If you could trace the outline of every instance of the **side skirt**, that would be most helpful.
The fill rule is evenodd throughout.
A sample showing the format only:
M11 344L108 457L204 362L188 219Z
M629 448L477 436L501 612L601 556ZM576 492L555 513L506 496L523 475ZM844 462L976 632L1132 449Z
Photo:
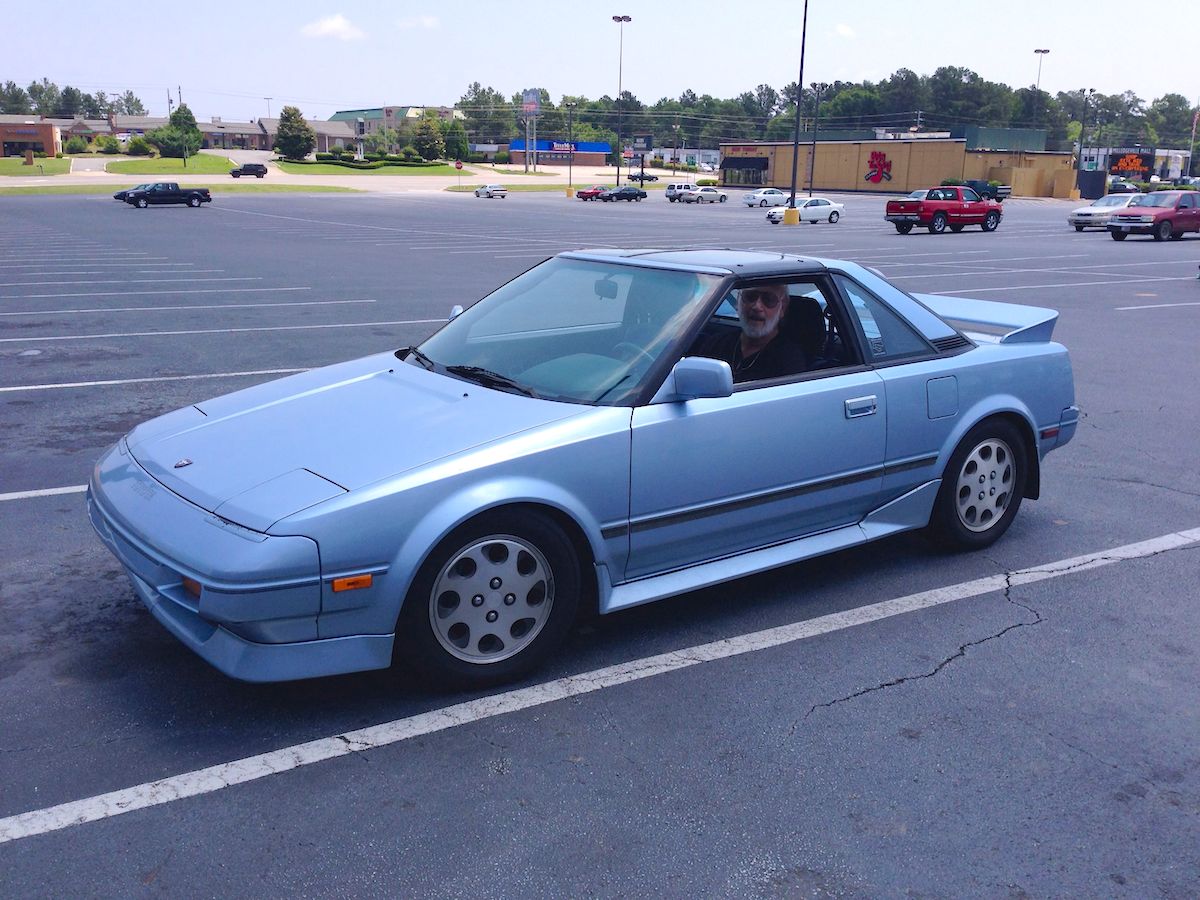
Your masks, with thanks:
M941 482L936 478L869 513L861 522L677 570L643 578L613 586L608 581L606 568L598 566L599 612L604 614L710 586L866 543L892 534L924 527L928 522Z

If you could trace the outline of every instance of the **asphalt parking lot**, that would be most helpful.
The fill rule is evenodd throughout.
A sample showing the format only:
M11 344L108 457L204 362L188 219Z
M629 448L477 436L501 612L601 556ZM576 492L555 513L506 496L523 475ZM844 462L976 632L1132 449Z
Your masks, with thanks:
M0 850L3 896L120 895L392 896L1195 897L1200 879L1200 609L1200 406L1196 404L1200 236L1167 243L1069 229L1065 203L1009 200L998 232L899 236L882 219L882 199L851 195L838 225L773 226L734 197L720 205L577 203L558 194L516 193L503 200L418 192L396 195L217 195L210 207L134 209L102 197L11 197L0 200ZM913 534L580 624L548 668L532 679L486 695L432 694L400 670L265 687L232 682L195 657L151 618L86 520L82 487L99 452L143 419L279 375L416 342L448 314L560 249L621 246L758 248L853 260L876 268L905 289L1048 306L1062 311L1054 337L1071 350L1083 419L1074 442L1045 460L1041 500L1026 503L1006 537L982 554L942 556Z

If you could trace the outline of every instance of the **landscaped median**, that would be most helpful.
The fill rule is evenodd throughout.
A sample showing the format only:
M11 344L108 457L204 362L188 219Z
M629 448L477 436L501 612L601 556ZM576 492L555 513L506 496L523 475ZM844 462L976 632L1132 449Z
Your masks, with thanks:
M0 159L0 176L27 177L39 177L43 175L56 175L65 174L70 171L70 159L42 158L34 158L34 165L25 165L24 157L6 157Z
M532 183L506 184L502 185L510 192L560 192L568 188L567 183L560 182L556 183ZM450 186L443 189L450 192L473 192L484 185L480 183L467 184ZM648 192L659 190L665 190L665 183L650 183L643 188ZM572 190L580 190L601 182L578 182L574 184ZM611 180L608 185L613 186Z
M357 189L338 186L281 184L277 183L234 183L226 181L219 183L185 185L189 188L207 188L215 195L232 194L293 193L361 192ZM16 195L85 194L111 194L136 186L136 183L125 183L107 182L102 184L90 183L59 185L37 185L14 187L0 187L0 196Z
M275 161L281 172L293 175L324 175L449 176L460 175L460 171L449 165L441 164L425 165L368 163L359 165L331 162L315 162Z
M125 175L149 175L153 176L182 175L228 174L236 166L229 158L203 153L188 157L185 167L183 159L162 157L154 158L142 158L111 162L106 165L106 172Z

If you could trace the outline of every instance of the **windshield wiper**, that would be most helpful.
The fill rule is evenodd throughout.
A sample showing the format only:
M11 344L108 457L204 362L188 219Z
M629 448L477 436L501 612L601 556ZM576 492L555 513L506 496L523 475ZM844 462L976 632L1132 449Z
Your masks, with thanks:
M482 367L470 365L451 365L446 367L445 371L450 374L460 376L485 386L509 389L530 397L537 398L538 394L532 389L505 376Z
M398 357L402 354L407 354L403 357L406 361L410 358L414 358L425 368L430 371L435 371L435 363L421 351L415 347L410 347L395 352Z

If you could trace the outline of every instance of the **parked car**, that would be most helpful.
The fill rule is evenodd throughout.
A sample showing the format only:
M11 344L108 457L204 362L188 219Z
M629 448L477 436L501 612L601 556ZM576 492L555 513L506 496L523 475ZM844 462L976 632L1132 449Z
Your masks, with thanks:
M750 207L761 207L784 206L788 201L791 195L775 188L763 188L743 195L743 202Z
M959 232L967 225L979 224L984 232L994 231L998 226L1003 215L1001 205L998 201L982 199L972 188L963 186L943 186L927 189L924 198L908 198L887 201L885 219L893 223L898 233L907 234L916 226L927 227L931 233L940 234L946 231Z
M622 200L627 201L640 201L648 196L646 191L638 187L630 185L623 185L623 186L604 191L599 195L598 199L605 202Z
M844 210L844 204L833 201L823 197L812 197L810 198L797 198L797 208L799 212L800 220L811 223L826 222L833 224L839 220ZM778 224L782 222L786 208L776 207L767 211L767 220L773 224Z
M1112 194L1119 193L1140 193L1141 189L1136 185L1122 179L1113 179L1108 184L1108 193Z
M1200 193L1193 191L1174 191L1166 190L1143 195L1134 198L1127 208L1112 213L1107 227L1113 240L1122 241L1130 234L1150 234L1157 241L1181 239L1186 232L1200 231Z
M576 198L583 200L596 200L600 194L610 189L610 186L598 185L594 185L590 187L581 189L576 191Z
M199 207L204 203L211 202L211 194L207 188L182 188L176 183L159 182L137 189L132 189L126 193L125 202L140 208L145 208L149 205L184 204L193 207Z
M498 198L505 198L507 195L507 188L501 184L489 184L478 187L474 192L475 197Z
M971 188L982 197L995 200L1001 202L1010 196L1012 189L1010 185L1002 185L992 184L989 180L975 179L968 179L964 182L966 186Z
M138 191L146 189L150 187L150 183L144 183L118 191L112 195L114 199L120 201L125 201L129 193L133 191Z
M906 293L859 264L751 251L604 250L560 253L452 318L419 346L307 371L188 406L140 425L103 453L88 479L87 510L96 532L130 575L133 591L179 640L225 674L249 681L281 681L410 664L441 684L479 685L519 676L558 647L582 609L609 613L919 528L950 549L975 550L989 546L1007 530L1021 503L1045 490L1040 461L1073 438L1079 418L1068 351L1050 340L1058 313L1025 305ZM812 351L813 367L782 377L734 385L730 364L693 351L714 335L739 335L736 296L765 282L784 286L789 296L781 327ZM753 460L730 461L731 434Z
M257 163L245 163L231 170L230 175L235 178L243 176L253 176L259 178L265 177L268 171L265 164Z
M1112 214L1117 210L1127 207L1134 198L1144 196L1139 194L1110 194L1095 200L1091 204L1073 210L1068 216L1068 224L1074 227L1078 233L1089 227L1106 227Z
M666 199L671 202L675 202L680 199L683 194L690 191L694 191L700 189L693 183L685 182L683 183L669 183L666 188L665 193Z
M628 180L632 182L639 182L643 184L647 183L656 182L659 180L659 176L651 173L632 172L628 176Z
M727 201L727 194L713 187L707 186L683 192L680 196L681 200L686 203L714 203L718 202L723 203Z
M698 171L706 173L710 173L715 172L715 168L712 164L704 163L700 163L697 167Z

